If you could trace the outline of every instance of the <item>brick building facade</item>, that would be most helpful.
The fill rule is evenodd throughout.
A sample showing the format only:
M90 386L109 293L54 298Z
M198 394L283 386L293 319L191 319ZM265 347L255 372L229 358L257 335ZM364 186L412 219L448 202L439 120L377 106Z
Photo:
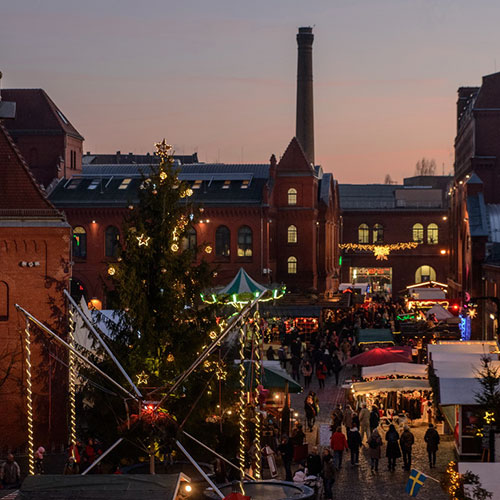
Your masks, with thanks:
M65 317L65 304L61 290L67 286L70 274L70 254L71 232L63 214L52 205L38 186L17 148L4 127L0 125L0 357L0 452L25 446L27 439L25 388L25 376L26 364L23 347L24 330L26 325L24 316L16 310L15 305L19 304L40 320L61 333L60 326ZM45 446L48 450L66 444L67 429L66 414L66 367L56 359L65 356L44 335L33 330L31 362L32 366L35 426L35 444Z

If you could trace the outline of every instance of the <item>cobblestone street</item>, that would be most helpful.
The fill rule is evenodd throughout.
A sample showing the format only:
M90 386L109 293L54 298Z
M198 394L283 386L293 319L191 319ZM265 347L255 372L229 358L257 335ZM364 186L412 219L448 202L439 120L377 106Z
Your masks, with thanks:
M351 466L349 452L344 453L342 469L338 472L333 489L334 498L350 498L362 500L378 500L382 498L389 500L394 500L407 497L405 487L408 480L409 472L402 469L402 459L398 459L395 473L388 471L384 444L378 473L371 473L367 445L360 450L360 466ZM322 436L329 435L330 416L337 403L344 404L344 390L340 387L346 378L349 378L349 368L342 370L338 388L333 376L327 378L325 389L320 390L317 381L313 380L311 387L319 396L320 412L316 425L312 433L305 433L310 448L319 443L318 429L323 428ZM410 428L415 437L415 444L413 448L412 467L440 481L448 463L454 457L452 436L441 436L441 442L437 456L436 468L430 469L428 463L426 448L423 437L428 425L423 424ZM428 478L417 496L421 499L446 500L448 496L437 482ZM309 392L305 390L302 394L291 394L291 405L294 410L299 413L299 420L305 421L303 408L305 395ZM293 472L298 467L294 463ZM383 440L386 433L381 432Z

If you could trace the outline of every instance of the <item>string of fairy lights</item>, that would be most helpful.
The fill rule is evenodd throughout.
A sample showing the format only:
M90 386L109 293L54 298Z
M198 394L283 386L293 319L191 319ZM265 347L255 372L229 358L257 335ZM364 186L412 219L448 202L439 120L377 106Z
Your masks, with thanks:
M372 252L377 260L388 260L388 257L391 251L404 250L408 250L416 248L419 244L418 242L398 242L400 243L386 244L380 245L368 244L346 243L338 245L340 249L348 251L359 251Z
M254 397L255 419L255 433L254 440L256 452L256 457L254 475L257 480L261 479L261 432L262 420L259 408L259 387L261 384L261 338L259 325L260 315L257 309L254 314L254 330L255 350L254 349L255 357L255 393Z
M75 398L76 390L76 363L75 356L70 348L68 356L68 374L69 378L68 382L69 402L70 424L70 441L73 451L76 444L76 396ZM74 338L75 326L74 313L71 307L69 309L69 318L68 343L73 349L75 346L75 336Z
M456 463L452 460L448 465L446 471L446 475L447 473L449 479L448 492L451 500L458 500L458 494L460 490L461 486L460 481L460 475L456 468Z
M242 479L245 477L245 455L246 445L245 441L246 429L246 392L244 359L245 331L242 325L239 330L239 355L240 359L239 372L239 381L240 385L239 404L239 452L238 450L240 474Z
M26 357L25 355L26 369L26 394L27 416L28 450L28 475L35 475L34 446L33 408L32 377L31 352L31 336L29 319L26 319L26 324L24 332L25 347Z

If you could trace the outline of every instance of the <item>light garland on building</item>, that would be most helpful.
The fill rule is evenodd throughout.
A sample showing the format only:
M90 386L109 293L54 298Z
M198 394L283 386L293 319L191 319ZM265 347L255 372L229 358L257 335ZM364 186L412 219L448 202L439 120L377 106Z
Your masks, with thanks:
M388 260L388 256L391 251L403 250L407 250L416 248L419 244L418 242L401 242L399 243L379 245L348 243L338 245L340 249L348 251L365 251L373 253L377 260Z
M25 340L26 364L26 393L27 415L28 441L28 475L35 475L34 448L34 439L33 416L33 406L31 360L31 338L29 320L26 319L25 335L24 340Z
M76 364L75 355L70 348L68 355L68 373L69 379L68 384L70 419L70 442L73 452L77 441L76 436L76 396L75 398L76 390ZM75 346L75 340L74 336L75 328L75 324L73 308L69 307L69 323L68 338L69 344L73 349Z

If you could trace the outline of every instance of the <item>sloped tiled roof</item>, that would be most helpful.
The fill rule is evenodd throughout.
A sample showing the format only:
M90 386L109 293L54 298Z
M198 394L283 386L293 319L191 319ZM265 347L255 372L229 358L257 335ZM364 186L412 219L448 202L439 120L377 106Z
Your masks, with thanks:
M92 154L88 153L82 156L82 165L105 165L128 164L149 165L154 164L158 164L160 160L158 156L150 154L140 155L130 153L128 154L122 154L118 153L114 154ZM181 164L198 163L198 157L196 152L190 155L174 155L173 158Z
M495 243L500 243L500 204L488 204L487 207L489 227L489 241Z
M307 160L304 152L296 137L294 137L289 144L277 166L277 175L286 175L290 173L296 174L315 175L315 170Z
M25 134L52 135L67 134L84 141L84 139L68 119L50 98L43 89L3 89L1 92L2 100L16 102L16 119L4 122L5 126L13 136L17 136Z
M482 192L475 195L469 195L467 198L467 209L469 221L469 229L471 237L479 237L488 236L489 233L486 206L484 202L484 198Z
M339 190L340 206L342 210L371 209L391 209L395 208L395 200L394 191L402 186L385 184L339 184Z
M23 213L28 215L47 216L55 216L62 217L55 207L50 203L45 194L36 182L28 167L4 126L0 122L0 217L5 216L15 216Z

